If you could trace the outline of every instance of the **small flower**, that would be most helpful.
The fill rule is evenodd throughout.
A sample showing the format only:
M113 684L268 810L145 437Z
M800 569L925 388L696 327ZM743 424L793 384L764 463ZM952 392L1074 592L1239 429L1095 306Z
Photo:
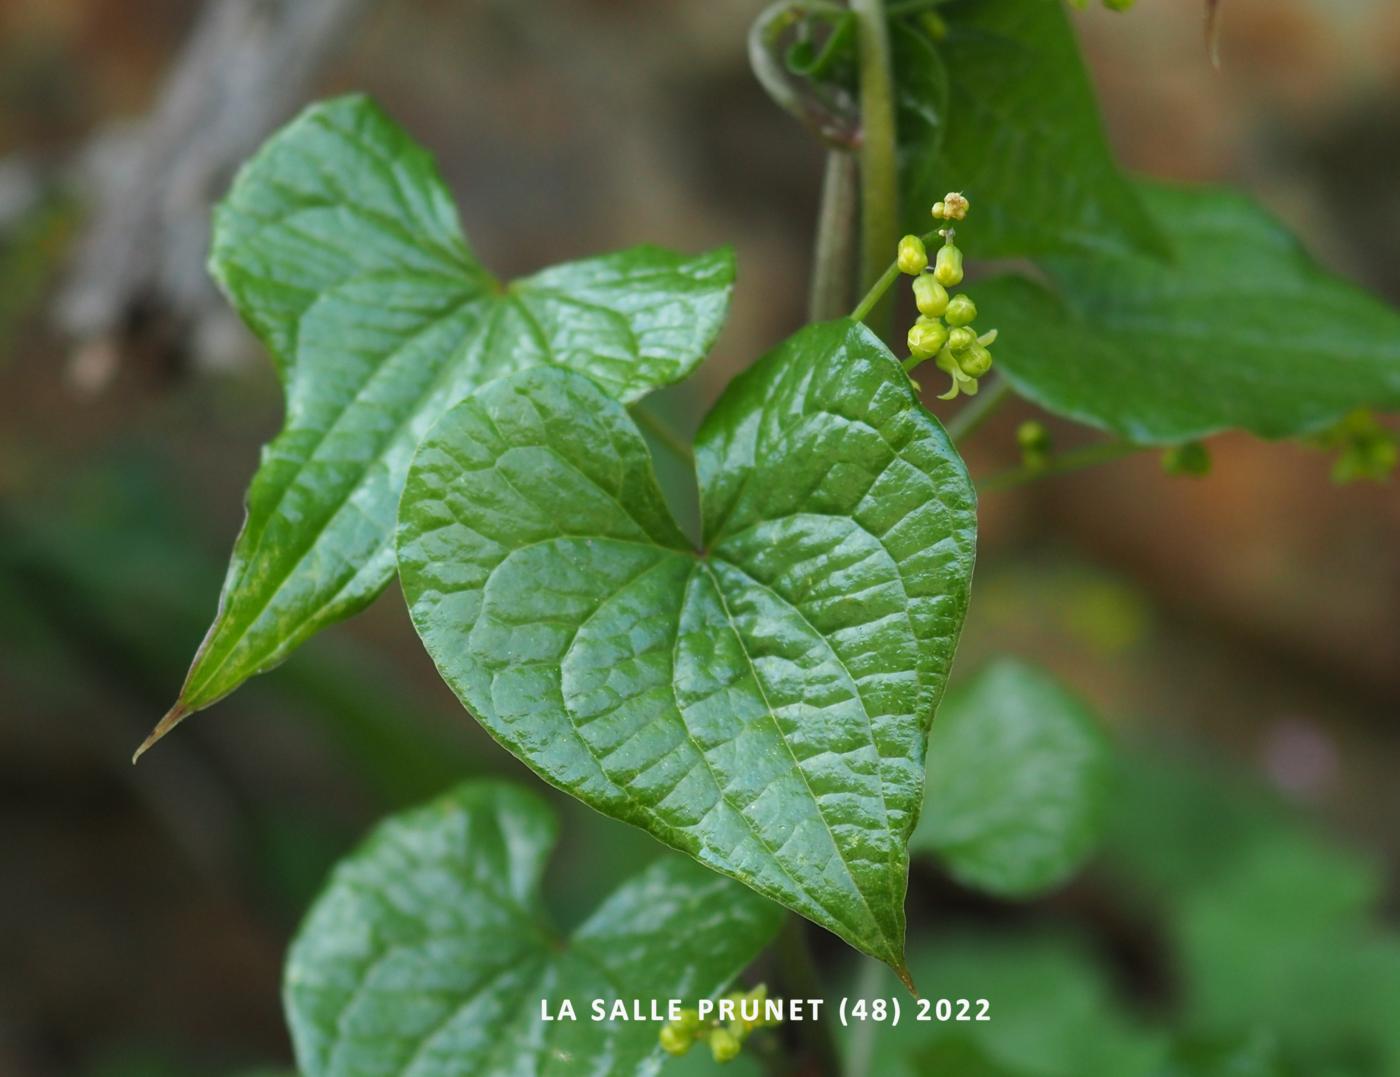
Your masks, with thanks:
M664 1051L673 1056L682 1056L689 1052L695 1041L693 1035L682 1031L670 1023L662 1027L659 1033L659 1041Z
M983 377L990 371L993 361L990 351L974 339L971 345L961 353L955 352L958 363L964 374L974 379Z
M965 352L974 345L978 343L976 334L972 329L965 327L956 327L949 332L948 345L953 354L960 357L960 353Z
M938 399L947 400L955 399L961 393L974 396L978 390L978 380L965 373L950 348L946 345L935 358L935 364L952 378L952 384L947 392L939 395Z
M944 246L938 250L933 274L937 282L945 287L953 287L962 282L964 274L962 252L952 241L950 236Z
M969 326L977 317L977 309L972 300L964 294L958 294L953 297L949 303L945 316L947 322L950 326L957 327Z
M943 314L949 303L948 293L932 274L923 273L914 278L913 287L916 304L922 315L929 317L937 317Z
M921 273L928 263L928 259L925 245L919 237L911 234L903 237L899 242L897 256L897 264L900 271L905 274L914 275Z
M921 361L934 358L947 342L949 334L947 329L940 321L921 316L908 332L907 341L911 356L915 359Z
M740 1039L726 1028L716 1028L709 1033L709 1043L714 1060L719 1063L723 1063L733 1060L740 1052L741 1046Z
M949 192L942 201L935 203L931 210L931 214L935 219L944 220L961 220L965 219L970 208L970 202L960 192Z

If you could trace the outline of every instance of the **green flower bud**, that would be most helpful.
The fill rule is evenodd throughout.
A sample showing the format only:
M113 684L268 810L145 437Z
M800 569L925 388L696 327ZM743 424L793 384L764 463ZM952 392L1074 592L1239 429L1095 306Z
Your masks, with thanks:
M957 327L950 331L947 342L950 349L955 355L959 355L978 343L977 336L972 329L965 327Z
M1047 452L1051 449L1051 441L1048 430L1041 422L1034 420L1027 420L1020 424L1016 432L1017 443L1023 452L1037 450Z
M993 361L991 353L986 347L974 340L971 346L961 353L955 353L958 363L963 372L971 378L979 378L984 376L990 371Z
M946 287L952 287L962 282L964 276L962 251L953 243L946 243L937 253L934 272L934 276L938 283Z
M709 1035L709 1043L714 1060L719 1063L731 1061L740 1054L741 1044L738 1038L726 1028L716 1028Z
M970 325L975 319L977 315L977 308L971 299L964 294L957 294L950 300L946 312L946 321L950 326L959 327Z
M1209 473L1211 465L1209 450L1202 443L1194 441L1168 449L1162 454L1161 463L1164 471L1169 475L1189 477L1202 477Z
M948 330L937 320L925 321L921 318L908 332L907 341L911 356L921 361L934 357L948 340Z
M948 293L932 274L922 273L913 281L913 290L916 304L922 315L932 317L937 317L943 314L949 303Z
M669 1054L675 1056L685 1055L692 1047L695 1041L694 1031L678 1027L680 1022L664 1024L659 1033L659 1041L664 1050Z
M919 237L911 234L905 236L899 241L897 257L897 264L900 271L906 274L913 275L921 273L928 263L926 248Z

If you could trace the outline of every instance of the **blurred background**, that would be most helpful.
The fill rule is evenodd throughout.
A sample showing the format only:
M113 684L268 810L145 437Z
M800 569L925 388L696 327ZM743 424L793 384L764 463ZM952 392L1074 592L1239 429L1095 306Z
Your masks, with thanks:
M543 787L462 712L412 635L398 590L182 728L133 770L129 753L171 701L210 618L259 446L279 428L282 398L271 367L201 271L209 205L226 189L232 165L309 98L363 88L437 154L478 255L501 276L646 240L690 250L734 242L741 271L732 317L709 364L652 405L688 433L728 378L801 323L822 155L758 90L744 59L751 0L0 0L0 1075L223 1075L291 1065L278 997L282 950L328 868L376 818L470 775L501 774ZM1096 706L1123 746L1125 778L1103 857L1071 887L1027 906L997 905L916 866L910 920L950 963L1022 977L1013 989L1051 995L1064 931L1094 959L1104 995L1129 1023L1181 1018L1278 1043L1293 1073L1400 1074L1400 965L1393 868L1400 843L1400 502L1393 485L1333 486L1324 453L1233 436L1214 441L1215 468L1207 480L1168 479L1151 454L984 498L979 573L959 670L1006 649L1044 664ZM1198 2L1143 0L1125 17L1094 9L1076 17L1112 139L1128 167L1173 179L1233 181L1277 211L1328 265L1400 303L1400 6L1392 0L1225 0L1220 71L1208 63ZM566 836L550 875L550 903L568 923L657 850L646 836L558 798ZM1032 411L1013 404L979 432L968 451L974 476L1015 464L1014 425ZM1033 960L985 953L1024 931L1036 936ZM848 951L824 939L824 967L845 976ZM1309 939L1307 953L1280 950L1277 938ZM1052 423L1061 446L1086 435Z

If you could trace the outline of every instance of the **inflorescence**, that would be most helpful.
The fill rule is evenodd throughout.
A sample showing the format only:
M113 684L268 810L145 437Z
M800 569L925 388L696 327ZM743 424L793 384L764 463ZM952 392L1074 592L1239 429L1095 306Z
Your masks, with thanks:
M963 253L955 242L955 229L946 226L938 231L944 240L930 269L925 243L916 235L905 235L899 242L896 262L901 272L914 276L913 292L920 314L906 337L911 356L905 363L906 371L929 359L952 378L952 387L938 399L951 400L961 394L976 395L979 379L989 373L993 361L989 346L996 340L996 329L979 335L973 326L978 312L973 300L962 292L950 296L948 290L963 282ZM962 221L971 207L965 196L954 191L932 207L932 215L939 221Z

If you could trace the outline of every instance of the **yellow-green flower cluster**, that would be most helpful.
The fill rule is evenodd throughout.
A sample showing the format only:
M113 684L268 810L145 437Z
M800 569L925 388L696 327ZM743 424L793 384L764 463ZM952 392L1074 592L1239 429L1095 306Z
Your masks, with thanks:
M934 359L937 366L952 378L952 387L938 398L951 400L961 393L974 396L978 389L978 380L989 372L993 362L989 348L996 338L996 330L979 335L973 326L978 311L974 303L966 294L949 295L948 290L963 282L963 251L955 243L955 231L950 227L939 230L945 242L937 251L931 270L924 242L911 234L900 239L896 263L902 272L914 276L913 291L920 314L906 337L911 356L904 365L909 371L925 360ZM931 208L935 219L949 221L965 219L971 205L961 193L952 192Z
M1334 426L1313 438L1314 443L1323 448L1335 450L1339 453L1332 470L1332 480L1342 485L1359 481L1385 481L1400 464L1400 435L1380 422L1369 409L1359 409L1350 413Z
M740 1052L743 1044L751 1033L761 1028L777 1025L780 1021L767 1019L765 1015L767 994L766 985L760 984L748 992L736 991L724 996L716 1012L733 1016L702 1020L697 1009L683 1009L679 1019L663 1026L659 1034L660 1044L666 1052L674 1056L685 1055L699 1040L707 1040L714 1061L722 1063L733 1060ZM747 1018L742 1014L746 1009L754 1016Z

